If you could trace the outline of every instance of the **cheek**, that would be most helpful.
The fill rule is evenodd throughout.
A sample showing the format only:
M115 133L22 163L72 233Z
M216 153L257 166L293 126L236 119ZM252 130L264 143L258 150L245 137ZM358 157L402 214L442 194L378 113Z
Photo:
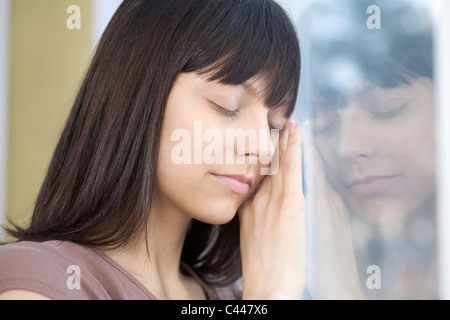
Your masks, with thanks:
M171 158L172 149L175 144L170 141L167 142L163 140L161 144L159 159L156 176L156 187L159 196L165 199L164 203L169 204L191 218L210 224L223 224L229 222L235 215L237 210L241 204L242 198L230 192L217 181L210 173L213 172L215 167L205 164L182 164L178 165L173 162Z
M381 149L385 150L385 154L389 155L393 162L395 162L396 167L402 170L405 175L417 179L434 180L435 164L435 150L434 121L427 121L422 118L415 117L410 118L397 124L393 129L388 131L383 140L379 142Z
M195 192L194 188L198 185L203 175L202 167L197 165L181 164L175 164L172 158L172 144L162 142L160 150L158 165L156 174L158 186L162 193L171 198L177 198L181 195L185 195L191 191Z
M158 193L164 200L166 210L175 209L191 219L195 219L208 224L219 225L227 223L233 219L240 205L240 199L235 196L227 194L215 184L214 177L204 174L203 170L198 170L193 166L185 167L181 166L173 167L168 167L160 166L158 174L157 185Z

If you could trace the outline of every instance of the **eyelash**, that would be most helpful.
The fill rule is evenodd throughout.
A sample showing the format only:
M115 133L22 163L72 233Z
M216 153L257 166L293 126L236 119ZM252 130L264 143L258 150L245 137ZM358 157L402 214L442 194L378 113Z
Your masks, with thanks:
M337 125L337 121L334 121L326 125L322 128L313 130L313 133L316 134L320 135L321 134L326 134L324 135L331 133L331 132Z
M407 103L406 103L391 111L383 113L379 113L373 112L371 113L378 118L385 119L391 118L397 115L403 111L407 105Z
M372 112L371 114L380 119L387 119L392 118L399 114L404 110L407 105L407 102L399 107L393 110L388 112L380 113ZM322 128L321 129L313 130L314 134L329 134L334 129L337 124L337 121L333 121Z
M215 103L210 101L210 104L217 110L224 115L231 118L234 118L238 116L238 111L231 111L220 106Z
M218 111L222 114L228 117L232 118L236 118L238 115L238 111L231 111L222 107L211 101L209 101L212 106ZM276 127L270 124L269 123L269 128L270 130L274 129L278 129Z

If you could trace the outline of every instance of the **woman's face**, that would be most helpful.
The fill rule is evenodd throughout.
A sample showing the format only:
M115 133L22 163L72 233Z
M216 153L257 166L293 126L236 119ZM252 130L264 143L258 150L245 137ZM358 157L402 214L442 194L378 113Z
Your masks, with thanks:
M261 173L261 168L270 166L267 161L260 161L264 155L270 158L274 155L270 138L271 128L281 128L287 120L284 116L285 108L267 109L256 95L262 84L254 80L250 89L246 86L231 86L209 81L193 73L182 73L177 78L173 86L167 102L161 140L159 157L156 176L156 201L177 209L191 218L211 224L224 224L232 219L243 202L253 193L264 177ZM249 138L256 132L256 140ZM240 144L237 140L245 142Z
M414 81L409 85L390 88L367 87L358 93L350 104L340 110L318 108L316 118L313 124L316 145L324 163L328 179L335 190L339 193L350 208L371 222L379 224L387 223L397 220L418 209L434 196L435 188L434 173L435 163L433 96L432 81L423 78Z

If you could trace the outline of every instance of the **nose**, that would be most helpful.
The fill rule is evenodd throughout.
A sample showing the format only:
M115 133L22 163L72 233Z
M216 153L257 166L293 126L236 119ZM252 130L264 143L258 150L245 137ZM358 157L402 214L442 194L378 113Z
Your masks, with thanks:
M271 130L268 119L268 109L263 106L259 106L258 108L248 109L249 110L246 116L240 122L236 130L236 135L235 152L238 158L238 162L241 158L241 163L246 162L244 163L267 165L270 163L275 152L276 144L278 140L277 131L275 130Z
M349 107L339 111L340 115L339 138L337 146L337 155L344 160L352 160L369 158L374 155L373 139L372 134L370 131L370 123L366 120L367 116L363 114L363 112L354 107Z

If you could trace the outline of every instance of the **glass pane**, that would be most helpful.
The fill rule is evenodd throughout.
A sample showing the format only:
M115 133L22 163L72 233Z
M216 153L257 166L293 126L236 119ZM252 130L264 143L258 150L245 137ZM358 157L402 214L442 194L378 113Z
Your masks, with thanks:
M312 298L419 299L437 299L436 261L434 91L433 68L433 23L429 1L391 0L326 0L316 1L296 18L302 51L302 78L297 110L299 119L304 120L306 180L308 209L309 257L308 291Z

